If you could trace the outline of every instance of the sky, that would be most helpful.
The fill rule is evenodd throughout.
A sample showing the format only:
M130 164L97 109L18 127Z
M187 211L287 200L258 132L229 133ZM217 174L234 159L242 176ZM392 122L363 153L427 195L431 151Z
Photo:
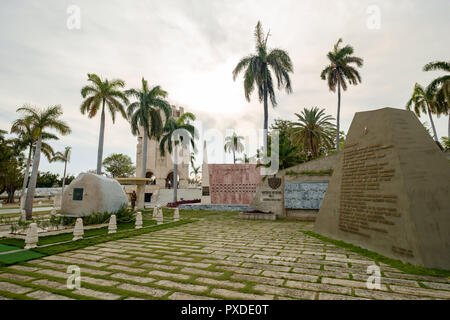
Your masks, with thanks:
M450 53L448 34L450 27L450 0L392 0L388 1L340 0L289 1L243 0L179 0L126 1L1 0L0 5L0 129L8 130L18 115L16 109L26 103L39 107L60 104L64 110L63 118L71 127L72 133L51 144L55 150L63 151L64 146L72 146L72 157L67 172L75 174L96 168L100 116L90 119L80 113L81 96L80 89L87 84L87 73L95 73L104 78L119 78L125 80L127 88L139 88L142 76L153 86L158 84L169 93L169 101L196 115L203 134L214 132L224 135L232 129L242 134L262 128L263 109L255 94L248 103L244 96L242 76L233 81L232 71L240 59L254 51L253 32L258 19L270 34L268 46L287 50L294 64L294 72L291 76L293 92L277 91L278 107L269 109L269 123L278 118L291 120L304 108L317 106L336 118L337 95L329 90L319 75L328 62L325 56L339 38L354 47L355 55L363 58L362 83L343 92L341 110L341 128L347 132L355 112L391 107L404 109L416 82L426 85L441 73L421 71L429 61L448 60ZM136 160L136 138L131 133L129 123L118 116L114 125L107 114L104 154L123 153ZM232 163L232 155L223 155L223 144L210 142L208 153L210 163ZM62 173L63 163L49 163L42 157L40 170ZM434 118L439 137L447 135L448 117ZM196 163L201 164L202 151L200 146ZM423 115L420 120L430 122ZM252 156L255 150L248 150Z

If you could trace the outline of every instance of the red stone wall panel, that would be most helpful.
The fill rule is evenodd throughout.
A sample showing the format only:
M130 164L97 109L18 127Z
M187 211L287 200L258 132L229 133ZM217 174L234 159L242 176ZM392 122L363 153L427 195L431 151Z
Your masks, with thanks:
M260 173L261 168L256 168L256 164L209 164L211 204L250 204L256 191L256 187L261 185L262 181L261 182L262 177Z

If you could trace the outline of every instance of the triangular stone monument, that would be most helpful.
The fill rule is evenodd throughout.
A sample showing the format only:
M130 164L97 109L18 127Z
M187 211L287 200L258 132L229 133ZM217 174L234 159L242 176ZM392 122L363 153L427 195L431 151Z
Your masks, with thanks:
M450 166L445 156L417 118L412 112L393 108L384 108L379 110L356 113L349 130L343 150L328 187L315 224L314 231L328 237L341 240L379 253L388 257L431 268L450 269Z

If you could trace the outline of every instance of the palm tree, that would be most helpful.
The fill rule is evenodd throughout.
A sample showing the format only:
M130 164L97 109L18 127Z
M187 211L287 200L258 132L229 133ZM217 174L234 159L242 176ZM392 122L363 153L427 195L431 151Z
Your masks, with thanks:
M241 142L244 138L243 136L239 136L234 132L231 136L227 136L225 139L225 143L224 148L225 152L232 152L233 156L233 162L235 165L236 161L236 152L240 153L244 150L244 146Z
M93 118L97 113L101 106L101 118L99 140L98 148L97 167L96 173L101 174L104 138L105 122L105 105L109 108L113 123L115 122L115 115L118 110L126 120L126 115L124 105L128 104L128 100L125 93L121 90L125 85L125 81L118 79L114 79L110 81L108 79L102 80L97 74L88 74L88 80L92 84L84 86L81 90L81 94L84 100L80 108L82 114L88 113L88 118Z
M194 179L198 184L198 175L200 172L201 167L199 165L198 167L192 166L192 172L190 172L194 174Z
M160 141L160 150L161 156L165 155L166 146L169 153L172 154L172 151L174 151L174 160L173 183L174 193L173 202L177 202L177 183L178 179L177 175L178 167L178 152L180 147L183 148L189 147L188 146L190 140L191 145L195 150L195 144L194 139L197 138L194 126L189 121L195 121L195 117L194 114L188 112L183 114L177 119L171 117L166 120L165 126L163 130L163 135ZM189 141L185 141L184 142L182 136L178 135L179 131L177 130L184 130L188 133L189 137Z
M11 129L11 133L18 135L17 141L20 145L29 149L28 154L27 161L25 169L21 193L21 199L25 194L26 190L29 176L29 171L31 164L32 156L34 153L36 142L36 136L35 132L36 128L33 126L32 119L26 117L24 118L20 118L14 121ZM51 133L47 132L42 132L41 135L42 139L41 148L41 152L45 155L49 162L50 162L54 152L52 148L48 143L44 142L44 140L58 140L59 138L55 135ZM22 207L22 200L21 205Z
M163 126L163 121L161 117L160 110L163 111L166 119L170 117L171 106L165 99L167 96L167 92L163 90L160 86L156 86L150 89L146 80L142 77L142 87L140 90L132 89L126 91L126 95L135 97L138 101L131 103L128 107L127 112L131 125L131 130L133 135L139 135L139 127L142 127L143 131L142 158L142 163L141 177L146 178L147 160L147 152L148 138L154 137L159 138L162 133Z
M412 96L409 100L406 105L406 110L411 110L414 104L414 112L419 118L422 112L426 114L428 113L433 133L433 137L436 142L439 143L436 130L432 116L432 112L436 112L436 104L433 100L434 92L430 91L424 89L420 84L416 83L414 89Z
M30 121L35 129L33 130L33 134L36 139L36 144L35 148L31 175L27 192L25 205L26 219L30 220L32 217L33 200L35 192L42 145L42 135L45 129L53 129L63 135L69 134L71 131L67 124L63 121L59 119L63 113L61 105L56 105L40 110L32 107L26 106L17 109L17 111L23 113L25 116L26 121Z
M347 80L349 84L356 85L361 82L361 76L355 67L350 64L354 64L358 67L363 67L363 59L358 57L352 56L354 49L349 44L342 48L339 47L343 39L339 39L335 45L333 51L328 52L327 56L330 61L330 65L326 66L321 75L322 80L327 80L328 84L329 90L335 92L337 86L338 92L337 125L336 136L336 149L340 151L340 115L341 93L341 87L345 92L347 89Z
M279 90L284 87L287 93L292 93L291 81L289 76L289 72L293 72L293 66L290 58L287 52L281 49L272 49L268 53L267 42L270 32L265 35L260 22L258 20L254 34L256 42L256 53L242 58L233 71L233 79L235 80L241 71L245 69L244 76L244 88L245 98L250 102L250 97L256 85L258 93L259 101L264 103L264 150L267 150L268 140L267 136L268 124L268 101L269 97L273 107L276 107L277 103L274 91L274 83L271 71L272 70L277 80L277 85Z
M64 162L64 169L62 183L62 190L61 194L63 194L64 190L65 184L66 175L67 163L70 162L71 151L71 147L70 146L66 146L63 152L56 152L54 156L51 161L54 162L58 161L63 162Z
M444 114L448 115L448 137L450 137L450 74L446 74L433 80L426 89L428 95L434 95L433 99L436 104L437 111L438 117L440 114ZM450 71L450 62L440 61L432 62L425 65L423 69L425 71L443 71L449 73Z
M320 110L316 107L310 108L312 109L304 108L300 114L296 113L297 118L297 122L293 122L291 130L291 140L293 144L298 144L302 145L305 151L310 152L312 157L317 157L320 153L320 149L324 148L328 150L333 147L333 135L335 134L336 128L332 121L335 119L331 116L325 114L325 109Z

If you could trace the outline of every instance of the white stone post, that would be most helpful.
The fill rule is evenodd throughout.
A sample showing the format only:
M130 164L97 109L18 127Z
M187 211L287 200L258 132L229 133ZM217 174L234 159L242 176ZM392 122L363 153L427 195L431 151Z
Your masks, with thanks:
M153 210L153 212L152 219L156 219L158 215L158 206L155 206Z
M25 249L31 249L37 247L38 237L37 225L36 223L32 223L29 225L29 229L28 227L25 240Z
M116 217L115 215L111 215L108 228L108 234L111 234L116 233L117 230Z
M142 216L142 212L138 211L136 215L136 219L135 228L137 229L141 229L143 225Z
M83 226L83 222L82 218L77 218L75 225L74 232L74 236L73 241L75 241L83 238L84 232Z
M157 221L157 225L159 225L163 223L163 212L162 208L159 208L156 220Z
M175 208L174 215L174 221L179 221L180 217L179 213L179 209L177 208Z

